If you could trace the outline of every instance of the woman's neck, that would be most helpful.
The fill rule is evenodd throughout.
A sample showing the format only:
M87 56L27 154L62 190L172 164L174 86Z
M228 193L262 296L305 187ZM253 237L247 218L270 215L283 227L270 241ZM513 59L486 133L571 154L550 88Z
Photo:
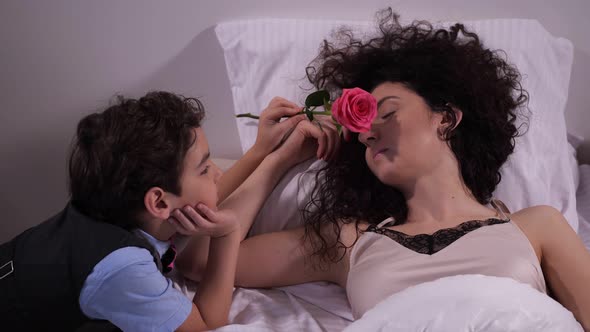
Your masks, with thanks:
M479 203L464 183L457 167L446 167L442 165L426 175L419 177L412 183L402 188L408 207L408 214L407 223L434 224L441 224L445 225L452 224L469 219L474 219L493 216L495 211Z

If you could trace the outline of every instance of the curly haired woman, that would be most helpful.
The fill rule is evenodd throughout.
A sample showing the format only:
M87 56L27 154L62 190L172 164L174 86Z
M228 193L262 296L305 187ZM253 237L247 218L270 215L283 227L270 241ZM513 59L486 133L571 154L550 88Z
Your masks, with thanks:
M472 274L510 278L550 295L568 309L586 329L590 329L590 255L559 211L549 206L536 206L510 213L502 202L493 199L492 195L501 178L499 170L513 151L516 137L526 129L515 124L518 118L526 118L528 95L521 85L519 71L505 59L504 53L487 49L477 35L458 23L448 28L434 28L430 23L421 21L404 26L390 9L380 13L379 35L369 40L356 38L351 31L341 30L334 42L325 41L319 55L307 69L308 77L315 87L337 95L344 89L362 88L376 99L379 110L368 131L359 133L343 141L338 154L318 172L312 198L305 211L305 227L252 237L241 243L236 285L250 287L274 287L314 281L330 281L346 289L354 317L358 318L388 296L418 284L450 276ZM198 279L204 263L197 264L195 244L183 254L184 269L189 277Z

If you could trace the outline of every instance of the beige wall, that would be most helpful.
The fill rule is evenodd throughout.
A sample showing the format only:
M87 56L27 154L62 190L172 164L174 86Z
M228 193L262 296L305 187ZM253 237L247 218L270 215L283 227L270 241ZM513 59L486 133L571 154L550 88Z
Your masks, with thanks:
M0 212L0 243L61 209L67 200L65 163L67 148L77 122L83 115L104 105L116 92L137 96L154 89L167 89L202 98L209 113L205 127L214 155L223 158L237 158L240 154L237 132L232 116L232 102L220 48L211 29L217 22L239 18L254 17L334 18L369 20L377 9L390 5L408 19L419 18L442 20L489 18L535 18L555 35L570 38L576 47L568 111L568 124L571 130L590 138L590 95L587 91L590 72L590 39L586 36L590 28L590 2L586 0L521 1L517 0L476 1L466 0L397 1L303 0L290 1L264 0L157 1L132 0L74 1L56 0L47 1L3 0L0 4Z

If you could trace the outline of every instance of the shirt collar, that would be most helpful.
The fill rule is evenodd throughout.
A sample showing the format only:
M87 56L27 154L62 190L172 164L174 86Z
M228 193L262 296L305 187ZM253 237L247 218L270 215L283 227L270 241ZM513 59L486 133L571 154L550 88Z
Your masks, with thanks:
M135 229L135 233L141 236L147 240L156 250L160 256L161 257L167 251L170 246L170 242L167 242L159 240L153 237L153 236L146 232L140 229Z

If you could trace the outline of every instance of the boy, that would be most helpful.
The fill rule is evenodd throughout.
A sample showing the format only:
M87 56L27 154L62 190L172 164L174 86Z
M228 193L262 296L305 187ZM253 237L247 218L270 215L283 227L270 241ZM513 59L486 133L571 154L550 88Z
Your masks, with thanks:
M166 92L152 92L137 100L120 98L117 104L100 113L91 114L79 122L69 161L69 185L71 200L63 211L52 218L22 233L11 241L0 246L0 317L13 330L31 331L40 328L59 331L74 331L91 320L106 320L125 331L192 331L213 329L226 324L231 301L241 230L236 216L228 208L217 210L217 201L226 197L262 162L265 166L256 171L258 178L265 172L282 173L301 155L310 153L300 148L302 137L317 135L300 130L263 161L265 155L276 149L278 141L306 117L302 115L293 116L300 110L297 106L282 99L274 99L262 115L256 145L223 177L215 164L210 160L207 140L200 126L204 115L202 104L196 99L182 97ZM209 260L204 277L192 302L171 286L172 282L163 275L171 269L174 256L170 241L176 234L210 236ZM177 222L172 211L187 206L194 207L193 222ZM290 116L289 120L279 122L283 116Z

